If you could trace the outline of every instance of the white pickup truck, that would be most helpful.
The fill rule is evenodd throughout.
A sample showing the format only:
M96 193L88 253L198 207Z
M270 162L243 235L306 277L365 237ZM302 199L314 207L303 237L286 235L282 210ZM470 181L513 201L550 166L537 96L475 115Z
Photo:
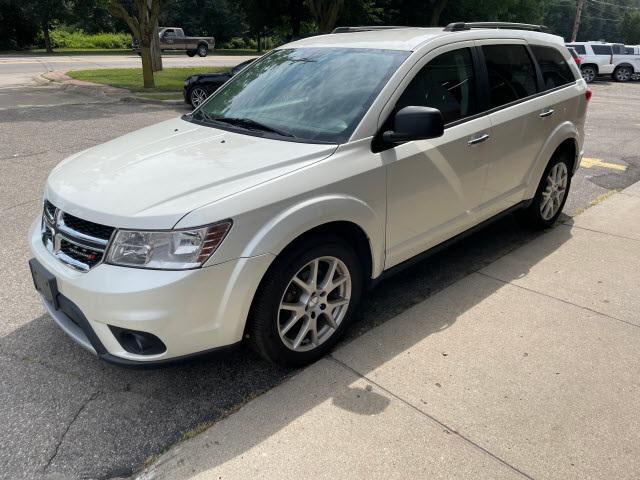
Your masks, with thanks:
M565 45L569 47L573 48L580 57L580 66L583 77L588 83L594 81L598 76L609 75L616 81L623 82L640 77L640 48L636 47L625 47L625 45L617 43L595 42L573 42Z

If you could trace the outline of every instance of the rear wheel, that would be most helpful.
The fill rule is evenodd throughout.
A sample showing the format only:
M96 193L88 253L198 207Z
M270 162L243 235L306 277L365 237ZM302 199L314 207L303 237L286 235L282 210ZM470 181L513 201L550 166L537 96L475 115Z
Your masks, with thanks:
M613 77L616 81L621 82L626 82L630 80L633 75L633 72L631 68L626 66L621 66L623 67L618 67L614 72Z
M545 170L535 195L529 207L519 212L519 219L527 226L536 229L543 229L552 226L556 221L562 211L568 195L571 182L570 165L567 159L562 156L556 156L549 164Z
M187 50L186 53L189 57L194 57L196 54L196 50Z
M263 281L253 302L246 333L250 344L260 355L271 362L289 365L303 365L316 360L326 354L337 342L353 316L360 298L362 287L362 275L359 260L352 248L338 237L322 235L308 240L285 252L274 264Z
M208 49L207 45L201 44L200 44L197 49L197 54L201 57L206 57L208 53Z
M588 65L587 66L583 66L581 69L582 76L587 83L591 83L592 82L596 79L597 73L596 69L592 66Z

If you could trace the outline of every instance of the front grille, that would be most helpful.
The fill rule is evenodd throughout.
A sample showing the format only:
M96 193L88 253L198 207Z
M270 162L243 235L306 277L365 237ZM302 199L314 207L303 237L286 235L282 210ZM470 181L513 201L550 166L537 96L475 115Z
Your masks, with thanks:
M46 248L61 261L81 271L87 271L102 262L109 242L115 228L88 221L66 213L57 208L50 201L45 201L43 209L42 234L42 241Z
M71 215L67 213L62 213L62 219L65 225L71 229L83 234L105 240L109 240L115 228L87 221Z

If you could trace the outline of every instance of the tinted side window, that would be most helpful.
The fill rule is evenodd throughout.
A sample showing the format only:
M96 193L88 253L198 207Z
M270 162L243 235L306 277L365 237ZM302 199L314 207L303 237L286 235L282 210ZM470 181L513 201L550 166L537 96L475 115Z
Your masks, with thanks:
M482 47L488 71L490 93L489 98L490 108L497 107L537 93L536 74L534 65L524 45L486 45Z
M625 49L624 45L619 44L615 44L612 46L613 52L614 54L619 55L623 54L625 53Z
M592 45L592 49L595 55L605 55L609 56L612 55L612 50L611 46L605 45Z
M577 53L581 55L586 55L586 49L584 45L574 45L568 44L565 46L569 47L574 48Z
M425 106L440 109L446 124L473 114L477 113L476 81L470 49L466 48L444 53L433 59L419 72L406 89L396 104L396 110L412 105L419 106Z
M574 82L575 78L563 55L556 49L552 47L540 46L532 45L531 48L541 70L545 89L549 89Z

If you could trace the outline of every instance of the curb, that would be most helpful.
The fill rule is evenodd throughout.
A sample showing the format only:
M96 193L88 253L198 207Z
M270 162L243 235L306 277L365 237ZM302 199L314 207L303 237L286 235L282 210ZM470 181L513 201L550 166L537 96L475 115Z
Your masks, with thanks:
M184 100L159 100L137 96L132 92L126 89L113 87L74 79L66 75L66 71L51 71L33 77L33 80L40 85L50 85L54 84L65 91L72 91L100 98L112 98L123 102L132 103L141 103L163 105L185 105Z

